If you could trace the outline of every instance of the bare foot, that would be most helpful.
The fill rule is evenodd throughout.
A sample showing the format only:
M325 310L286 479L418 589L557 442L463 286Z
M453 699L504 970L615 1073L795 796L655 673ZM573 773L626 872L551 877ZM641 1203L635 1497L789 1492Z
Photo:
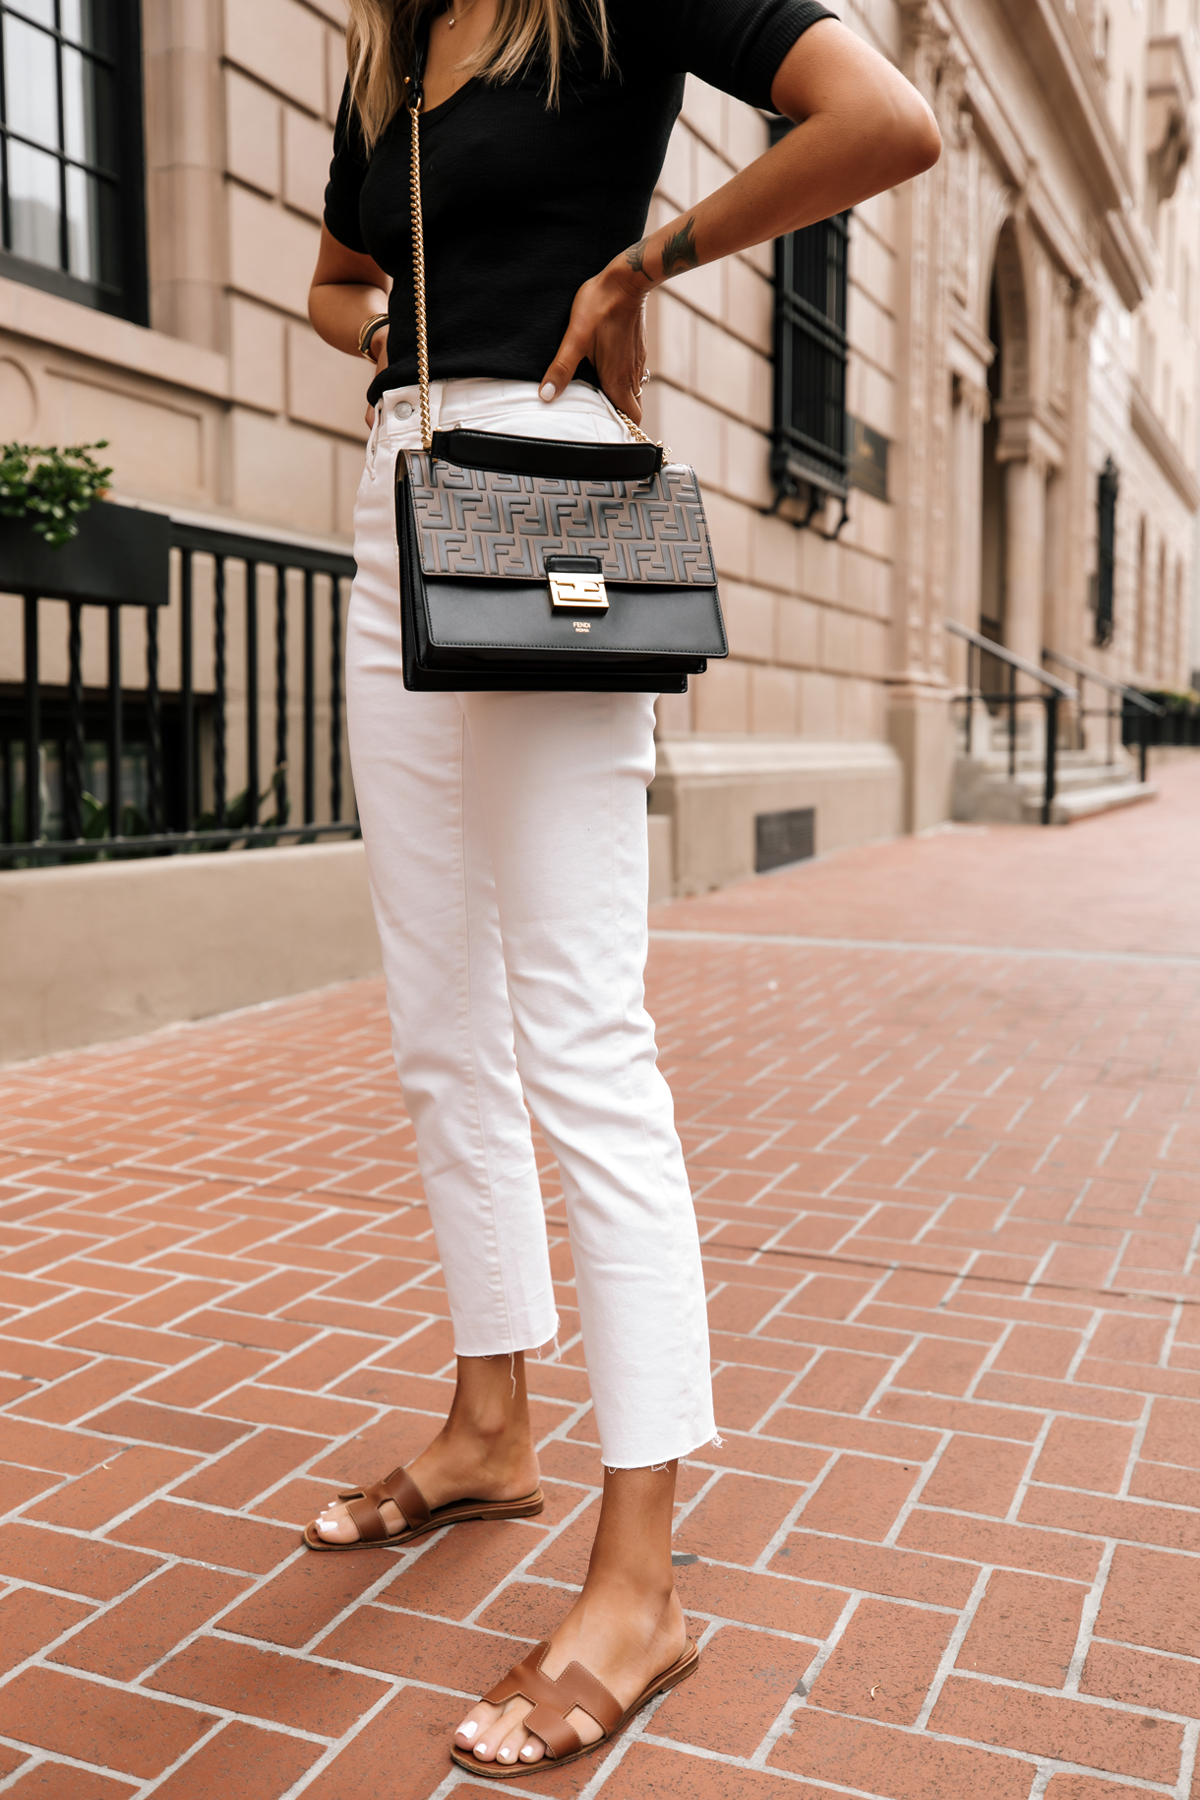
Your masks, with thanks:
M431 1510L455 1501L472 1498L494 1502L521 1499L538 1488L538 1465L528 1415L523 1357L519 1352L515 1357L459 1358L458 1384L448 1420L431 1445L406 1470ZM315 1524L320 1537L332 1543L353 1543L359 1539L359 1530L344 1505L332 1500ZM391 1535L406 1529L404 1517L393 1502L385 1499L379 1509Z
M578 1661L610 1691L623 1708L629 1706L652 1680L680 1657L687 1641L683 1611L674 1589L653 1594L620 1582L596 1581L589 1584L552 1638L541 1671L553 1680L573 1661ZM517 1698L501 1706L480 1702L460 1725L455 1734L456 1747L484 1762L534 1764L547 1754L543 1741L527 1731L522 1722L531 1709L529 1701ZM601 1726L577 1707L566 1715L584 1745L596 1742L603 1734Z

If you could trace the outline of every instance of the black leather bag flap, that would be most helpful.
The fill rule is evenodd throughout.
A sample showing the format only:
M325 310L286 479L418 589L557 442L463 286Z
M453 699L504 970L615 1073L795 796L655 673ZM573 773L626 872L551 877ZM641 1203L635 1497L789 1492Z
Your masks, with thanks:
M554 478L601 479L637 482L653 478L663 465L663 449L657 444L615 443L549 440L458 428L432 433L432 456L436 459L487 472L512 473Z

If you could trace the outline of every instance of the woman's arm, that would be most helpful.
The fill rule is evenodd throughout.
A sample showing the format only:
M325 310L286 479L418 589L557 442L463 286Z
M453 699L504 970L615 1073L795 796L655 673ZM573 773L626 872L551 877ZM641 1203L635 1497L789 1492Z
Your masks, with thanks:
M811 26L795 44L776 74L771 97L777 111L798 122L796 129L704 201L628 249L577 292L567 333L542 382L542 399L551 400L561 391L585 356L593 361L605 393L621 410L640 421L639 391L645 366L644 301L651 289L678 273L823 220L929 168L940 155L940 136L931 111L915 89L894 67L836 20L826 19Z
M319 336L337 349L358 356L359 334L367 319L388 311L388 278L371 257L351 251L337 241L323 224L318 256L309 296L308 315ZM377 370L387 367L387 325L376 332L370 344ZM374 408L367 408L367 425L374 423Z

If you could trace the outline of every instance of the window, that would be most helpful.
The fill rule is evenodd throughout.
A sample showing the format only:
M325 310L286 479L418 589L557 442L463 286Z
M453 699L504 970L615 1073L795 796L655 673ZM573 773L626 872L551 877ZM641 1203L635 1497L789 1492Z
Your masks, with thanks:
M1114 588L1116 505L1119 488L1118 471L1110 455L1098 478L1097 492L1097 568L1095 626L1095 642L1098 647L1107 647L1112 641L1114 633ZM1144 522L1138 555L1144 558Z
M846 212L775 240L774 405L771 474L778 501L799 496L801 482L808 484L810 518L824 493L831 492L842 498L844 524L849 460L846 411L847 317L847 258L850 212ZM793 128L791 121L779 116L771 121L771 143L776 143Z
M140 23L137 0L0 0L0 273L106 311L147 323L142 170Z

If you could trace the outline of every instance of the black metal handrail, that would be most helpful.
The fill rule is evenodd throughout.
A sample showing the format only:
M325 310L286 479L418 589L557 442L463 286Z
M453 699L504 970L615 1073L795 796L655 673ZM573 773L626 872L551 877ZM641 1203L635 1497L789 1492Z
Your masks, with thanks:
M1126 707L1130 705L1139 710L1141 728L1138 734L1139 780L1146 783L1148 756L1148 732L1145 727L1148 717L1165 717L1166 709L1119 681L1087 666L1063 653L1044 648L1042 653L1044 661L1052 661L1068 669L1079 678L1080 704L1075 714L1077 748L1084 748L1086 743L1086 718L1103 716L1106 720L1106 760L1111 765L1114 759L1114 722L1124 718ZM1088 708L1086 704L1086 686L1089 681L1111 695L1109 705L1101 708ZM1120 699L1120 707L1113 707L1112 698Z
M1076 699L1078 690L999 644L953 620L945 620L945 628L968 643L966 687L953 698L965 706L965 753L970 754L975 703L1005 705L1008 715L1008 779L1015 779L1017 766L1017 706L1033 702L1045 705L1044 783L1041 823L1049 826L1057 790L1057 744L1060 701ZM1008 688L994 694L982 690L982 655L994 656L1008 671ZM1020 673L1038 682L1043 692L1018 692L1015 680Z
M176 721L174 757L164 754L163 697L159 677L159 608L141 601L106 603L107 686L104 694L107 831L90 837L84 831L85 717L90 710L83 682L83 607L96 602L67 600L67 688L60 695L63 836L47 838L40 800L47 688L40 675L39 594L23 593L24 679L20 697L24 814L17 837L12 740L6 729L0 751L0 866L148 855L360 835L356 818L343 819L343 586L356 572L352 556L317 546L172 519L170 541L178 556L179 686L170 696ZM227 565L242 564L244 577L244 638L245 790L231 800L228 790L229 620ZM259 570L274 570L274 751L267 795L260 796ZM289 573L302 575L301 792L289 791ZM128 808L122 779L127 717L136 701L142 717L145 758L144 830L124 831ZM323 698L328 708L329 746L325 805L318 809L317 730L318 699L317 578L328 580L328 681ZM212 688L198 695L196 683L196 556L212 558ZM146 680L143 689L122 688L121 672L122 614L132 607L145 616ZM209 725L208 811L201 812L200 709ZM274 796L274 819L259 821L260 799Z

